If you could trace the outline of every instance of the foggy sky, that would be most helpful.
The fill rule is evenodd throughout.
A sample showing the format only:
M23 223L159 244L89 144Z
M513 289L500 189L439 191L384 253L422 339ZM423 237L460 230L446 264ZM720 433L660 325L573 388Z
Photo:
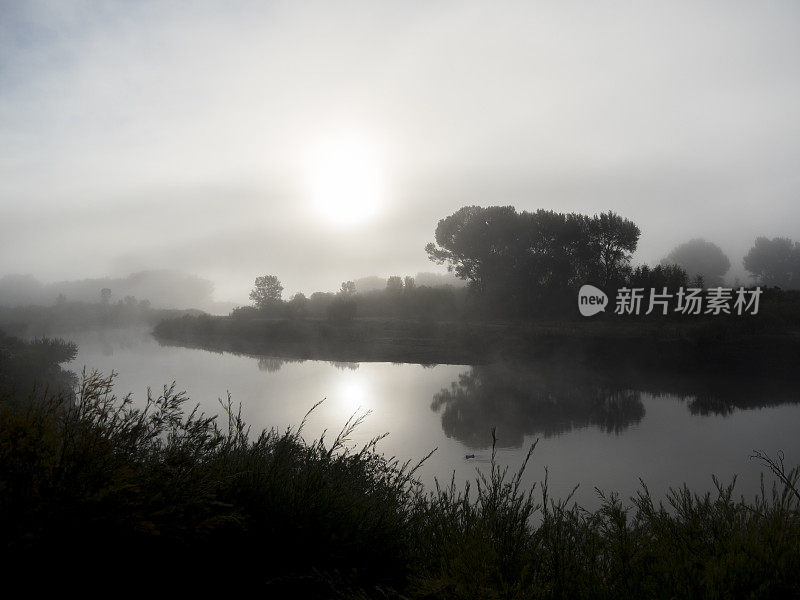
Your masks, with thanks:
M26 3L0 0L0 273L30 273L44 280L124 275L139 269L181 269L216 281L217 299L244 301L256 275L271 273L282 279L287 292L335 289L343 279L434 270L423 251L439 220L467 203L594 213L611 209L635 221L643 231L635 262L656 262L678 243L700 236L720 244L739 273L742 257L757 235L800 237L800 6L795 2L414 2ZM319 139L340 133L362 135L379 147L387 178L385 205L371 221L348 227L333 226L315 214L303 181L309 147Z

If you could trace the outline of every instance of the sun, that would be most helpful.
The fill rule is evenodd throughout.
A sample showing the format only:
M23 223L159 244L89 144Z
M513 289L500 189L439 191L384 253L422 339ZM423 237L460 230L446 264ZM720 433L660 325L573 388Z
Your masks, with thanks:
M310 154L309 166L306 178L312 205L314 212L327 222L342 226L362 223L377 215L385 200L384 173L381 159L377 148L367 140L353 135L329 138L321 141L315 146Z
M363 376L359 377L359 374L350 373L341 379L337 387L338 403L340 408L345 412L350 414L368 409L371 397L370 386Z

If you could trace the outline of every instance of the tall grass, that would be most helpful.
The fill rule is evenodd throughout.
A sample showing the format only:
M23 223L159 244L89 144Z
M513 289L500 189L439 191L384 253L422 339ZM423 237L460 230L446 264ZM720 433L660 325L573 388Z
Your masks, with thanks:
M663 501L654 500L644 482L637 496L625 502L613 494L602 494L602 508L587 512L568 498L551 498L546 479L533 489L522 486L523 473L536 448L532 446L522 467L511 474L492 457L490 469L462 488L453 479L425 493L415 474L420 465L380 454L379 437L358 448L349 439L362 420L354 416L333 439L304 440L302 427L266 430L252 436L229 397L222 405L222 420L188 409L185 395L168 386L158 395L149 394L142 408L113 394L113 376L85 372L74 401L52 396L33 398L27 403L0 403L0 522L7 577L25 580L29 589L46 586L161 591L167 586L180 593L259 591L279 597L354 598L796 598L800 589L800 522L798 518L798 469L786 470L780 459L760 456L779 478L752 501L734 497L734 484L716 482L716 492L697 496L684 486L672 490Z

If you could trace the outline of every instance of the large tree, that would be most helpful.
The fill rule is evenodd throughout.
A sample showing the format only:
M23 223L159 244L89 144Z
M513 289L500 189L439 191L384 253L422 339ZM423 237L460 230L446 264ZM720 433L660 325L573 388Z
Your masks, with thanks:
M283 287L277 277L273 275L258 276L255 280L255 285L253 289L250 293L250 298L258 309L265 309L281 302L281 298Z
M755 240L754 245L743 259L744 268L749 271L758 284L770 286L777 286L787 289L800 289L800 243L794 243L790 238L772 238L760 237Z
M560 304L567 296L567 292L579 284L590 282L605 284L622 279L637 245L640 232L634 223L610 212L592 217L578 214L565 214L543 210L517 213L513 207L482 207L471 206L462 208L438 223L435 234L436 244L430 243L425 247L430 259L439 264L446 264L458 277L468 280L473 288L518 307Z
M677 265L686 271L689 279L693 280L700 276L707 287L717 287L722 285L724 276L730 268L730 261L720 248L715 244L700 238L695 238L677 246L661 261L661 265Z
M504 275L513 252L510 247L518 238L519 223L516 211L512 206L483 208L478 206L468 206L462 208L439 222L435 231L436 244L428 243L425 248L430 259L438 264L445 264L460 278L467 280L477 289L484 290Z

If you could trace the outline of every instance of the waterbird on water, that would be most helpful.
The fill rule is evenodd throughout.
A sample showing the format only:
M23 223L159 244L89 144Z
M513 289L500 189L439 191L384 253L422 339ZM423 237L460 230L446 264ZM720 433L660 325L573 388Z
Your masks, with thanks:
M465 459L470 459L475 458L475 454L466 454L465 457Z

